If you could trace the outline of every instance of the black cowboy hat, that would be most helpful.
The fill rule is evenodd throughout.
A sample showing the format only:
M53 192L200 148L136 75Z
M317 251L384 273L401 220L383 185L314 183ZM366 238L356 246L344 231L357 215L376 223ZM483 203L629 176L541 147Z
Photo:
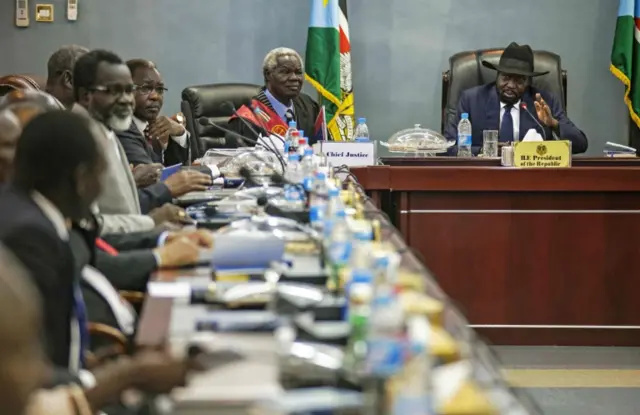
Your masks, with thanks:
M534 57L532 49L529 45L519 45L513 41L504 50L497 65L483 60L482 62L483 66L496 71L508 74L520 75L533 77L545 75L549 73L549 71L541 72L534 72Z

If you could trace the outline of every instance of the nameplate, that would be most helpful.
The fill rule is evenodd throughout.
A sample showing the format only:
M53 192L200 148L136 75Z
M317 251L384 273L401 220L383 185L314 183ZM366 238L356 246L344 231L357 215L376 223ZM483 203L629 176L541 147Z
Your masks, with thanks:
M514 163L515 167L524 168L562 168L571 167L571 141L523 141L515 143L514 148Z
M329 163L335 167L343 165L351 166L368 166L375 165L375 143L371 142L343 142L323 141L314 145L314 152L319 155L324 155Z

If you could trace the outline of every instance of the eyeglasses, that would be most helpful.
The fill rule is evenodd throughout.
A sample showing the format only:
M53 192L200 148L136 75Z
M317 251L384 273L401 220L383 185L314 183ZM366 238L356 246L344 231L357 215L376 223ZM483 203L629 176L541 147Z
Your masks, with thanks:
M150 95L153 90L157 95L162 96L169 90L163 86L143 85L136 85L135 87L135 91L143 95Z
M132 94L136 89L135 85L131 84L112 84L105 86L95 86L89 89L92 91L96 91L104 93L116 97L124 94L128 95Z

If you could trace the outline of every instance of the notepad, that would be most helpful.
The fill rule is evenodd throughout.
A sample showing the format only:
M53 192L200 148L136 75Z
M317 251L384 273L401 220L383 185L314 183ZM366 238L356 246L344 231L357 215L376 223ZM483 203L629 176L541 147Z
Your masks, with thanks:
M181 169L183 163L179 163L174 165L166 167L162 170L160 181L164 181L171 176L176 173Z

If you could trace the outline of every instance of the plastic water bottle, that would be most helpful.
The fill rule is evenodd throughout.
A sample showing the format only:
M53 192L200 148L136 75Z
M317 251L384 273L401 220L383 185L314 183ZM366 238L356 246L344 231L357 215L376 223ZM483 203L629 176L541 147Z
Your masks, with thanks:
M331 186L328 192L328 197L327 206L325 212L324 229L323 227L324 238L326 239L330 238L331 232L332 232L333 224L336 220L337 212L344 211L345 207L340 196L340 191L337 187Z
M285 174L285 179L291 183L301 184L304 178L300 163L298 154L289 154L288 157L287 168ZM303 200L304 196L299 187L291 184L284 185L284 193L286 201L295 202Z
M366 123L366 118L362 117L358 119L358 125L357 125L354 133L355 139L355 141L360 142L368 142L370 139L369 131L368 127Z
M322 172L318 172L315 176L309 198L309 205L310 225L317 231L322 232L324 222L328 196L329 187L327 182L326 175Z
M458 150L457 157L472 157L471 144L472 146L472 126L469 117L468 113L462 113L460 121L458 125Z
M285 153L289 152L291 148L294 144L293 139L293 133L298 131L297 130L297 125L296 121L290 121L289 123L289 127L286 133L284 138L285 142L284 144L285 146Z
M312 148L308 147L304 150L304 154L301 160L301 168L305 175L309 175L314 176L318 169L320 162L318 158L314 154Z
M330 272L330 285L333 289L338 290L342 287L342 281L340 281L343 269L349 264L352 251L352 241L350 229L346 219L346 211L343 209L336 212L332 220L330 235L326 240L325 245L325 254L329 264Z
M350 267L354 271L361 269L370 269L372 265L371 244L372 246L372 233L371 228L367 230L359 230L354 233L353 248L353 253L351 257Z
M308 138L303 136L302 135L299 139L298 148L298 155L299 153L301 157L304 157L306 151L311 148L308 143Z
M399 372L403 368L407 347L407 342L404 333L404 314L402 306L396 294L387 290L376 290L371 305L367 346L366 368L367 372L375 376L387 377Z

